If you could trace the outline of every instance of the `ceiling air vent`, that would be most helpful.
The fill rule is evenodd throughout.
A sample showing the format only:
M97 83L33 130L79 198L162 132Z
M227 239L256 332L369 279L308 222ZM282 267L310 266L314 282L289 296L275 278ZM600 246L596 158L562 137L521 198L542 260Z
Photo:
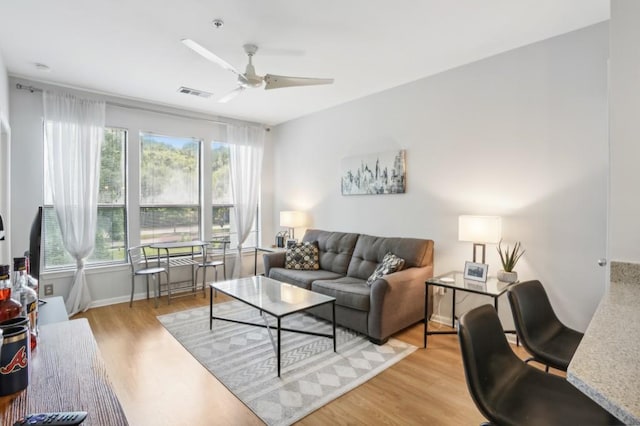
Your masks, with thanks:
M178 92L184 94L192 95L204 98L208 98L212 96L212 93L207 92L190 88L184 87L185 86L178 88Z

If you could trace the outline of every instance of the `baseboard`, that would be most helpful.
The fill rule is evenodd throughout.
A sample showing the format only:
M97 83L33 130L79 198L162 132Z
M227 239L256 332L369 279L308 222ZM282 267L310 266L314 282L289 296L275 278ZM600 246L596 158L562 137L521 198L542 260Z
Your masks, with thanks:
M440 323L444 325L450 326L451 324L451 318L448 316L438 315L434 313L431 317L429 321L434 322Z

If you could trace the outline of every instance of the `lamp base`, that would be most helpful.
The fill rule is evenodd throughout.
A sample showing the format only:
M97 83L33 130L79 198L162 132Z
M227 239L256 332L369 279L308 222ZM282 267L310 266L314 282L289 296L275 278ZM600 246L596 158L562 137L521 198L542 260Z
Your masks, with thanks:
M484 264L485 263L485 259L486 245L481 243L473 243L473 262L476 263L480 263ZM481 262L478 261L477 256L477 248L481 248Z

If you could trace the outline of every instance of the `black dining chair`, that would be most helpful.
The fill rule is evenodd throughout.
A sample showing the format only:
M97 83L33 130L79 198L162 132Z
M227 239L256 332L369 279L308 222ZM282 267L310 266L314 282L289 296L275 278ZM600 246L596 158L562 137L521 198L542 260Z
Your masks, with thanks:
M478 409L489 421L491 425L613 425L621 423L596 403L560 376L549 374L525 363L515 355L508 343L495 309L489 305L483 305L468 312L460 318L458 333L465 375L469 391Z
M531 356L526 362L533 360L545 364L547 373L550 367L560 370L566 371L573 356L582 339L583 334L564 325L557 317L551 305L546 292L540 281L532 280L513 285L508 289L508 296L517 334L522 345Z
M136 276L143 276L146 278L147 296L147 300L149 297L149 277L152 277L154 284L154 291L155 307L158 308L158 298L160 295L160 275L164 273L166 275L168 283L168 273L166 268L161 266L150 266L145 249L147 249L149 245L141 245L132 247L127 250L131 271L131 289L130 308L132 305L134 293L135 281Z

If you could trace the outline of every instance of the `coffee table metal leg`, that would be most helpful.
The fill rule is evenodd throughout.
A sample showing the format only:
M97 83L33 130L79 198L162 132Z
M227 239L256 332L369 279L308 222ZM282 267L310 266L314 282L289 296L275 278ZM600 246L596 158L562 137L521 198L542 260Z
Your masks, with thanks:
M279 316L277 319L277 349L278 347L277 354L277 373L278 377L280 377L281 369L281 319Z
M212 310L213 304L213 289L210 289L210 319L209 317L210 323L210 330L212 330L213 314Z
M336 332L335 313L335 301L333 301L332 304L332 320L333 336L333 340L334 352L337 352L336 347Z

